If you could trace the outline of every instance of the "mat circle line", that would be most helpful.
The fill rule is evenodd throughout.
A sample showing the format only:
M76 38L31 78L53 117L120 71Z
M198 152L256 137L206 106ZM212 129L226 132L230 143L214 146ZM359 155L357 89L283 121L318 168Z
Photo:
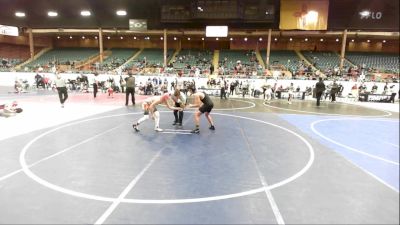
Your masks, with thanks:
M253 189L247 191L230 194L215 196L197 198L179 199L122 199L121 202L126 203L155 204L172 204L193 203L213 201L234 198L251 195L280 187L289 183L300 177L309 170L313 163L315 158L314 150L311 144L303 137L297 133L289 129L272 123L252 118L228 114L218 113L212 113L218 115L248 120L265 124L284 130L299 138L307 147L309 152L309 159L304 167L293 175L281 181L274 184ZM140 114L143 112L138 112L136 113L128 113L104 116L82 120L62 125L47 131L35 137L24 146L19 155L19 161L23 171L28 177L40 184L52 190L76 197L99 201L114 202L118 198L107 197L79 192L56 185L45 180L38 176L30 170L25 158L25 156L30 146L43 137L51 133L66 127L68 127L82 123L97 120L114 117L136 114ZM161 111L165 113L169 111Z
M384 162L398 166L399 166L399 162L397 162L380 157L360 150L346 145L336 141L320 133L315 127L315 125L324 122L331 121L350 120L370 120L374 121L391 122L397 122L398 124L398 121L384 120L375 119L371 119L345 118L337 118L333 119L325 119L319 120L312 122L310 126L312 131L320 137L327 141L344 148L351 151L361 154L374 159L380 160Z
M355 115L337 114L324 113L318 112L314 112L302 110L290 109L274 106L269 105L264 102L263 101L263 105L267 107L283 110L296 112L300 112L310 114L324 115L331 116L338 116L355 117L370 118L383 117L387 117L392 115L392 113L388 111L384 110L376 109L372 109L379 111L384 112L387 114L372 116ZM363 107L366 108L368 107ZM369 107L368 109L370 109Z

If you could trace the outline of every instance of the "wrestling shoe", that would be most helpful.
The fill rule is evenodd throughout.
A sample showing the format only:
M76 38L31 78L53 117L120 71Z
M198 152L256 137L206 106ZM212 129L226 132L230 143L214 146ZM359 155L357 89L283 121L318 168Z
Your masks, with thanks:
M189 133L194 133L199 134L200 130L197 128L193 130Z
M211 130L215 130L215 127L216 126L212 125L208 128Z
M138 126L135 124L132 125L132 126L135 131L138 132L139 132Z
M155 131L160 132L162 132L164 130L160 128L155 128Z

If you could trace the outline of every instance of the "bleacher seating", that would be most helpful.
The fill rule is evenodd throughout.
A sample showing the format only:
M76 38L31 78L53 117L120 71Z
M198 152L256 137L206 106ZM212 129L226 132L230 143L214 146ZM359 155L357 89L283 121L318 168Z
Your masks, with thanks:
M30 51L29 46L23 45L16 45L4 43L0 43L0 67L2 71L7 71L13 68L17 65L28 59L30 56ZM35 47L35 52L41 51L41 47Z
M322 71L326 71L330 69L332 70L336 67L340 67L340 56L337 54L333 52L319 52L305 51L301 51L301 52L309 62L315 66L318 69ZM344 63L344 67L350 67L351 65L345 59Z
M182 49L176 56L174 61L173 66L176 69L184 69L188 66L192 67L195 66L201 69L202 70L208 70L212 62L213 57L213 53L211 51L195 49Z
M293 71L297 71L300 64L301 64L301 60L298 56L294 51L286 50L279 50L277 51L271 51L270 54L270 66L281 65L285 67L285 69ZM266 60L266 50L263 50L259 52L262 56L264 61Z
M44 67L49 66L55 63L58 65L72 65L78 63L87 59L91 56L99 54L98 48L56 48L58 49L53 49L45 53L35 60L25 65L27 68Z
M254 71L258 71L259 70L258 63L256 57L256 55L254 51L244 50L220 50L219 59L219 64L220 66L224 66L224 73L227 74L233 74L235 71L235 67L238 63L241 64L243 69L244 69L243 73L247 74L251 74L253 70ZM241 71L238 72L241 73Z
M162 66L163 64L164 59L163 54L163 49L144 49L140 55L139 54L138 59L140 59L146 62L148 66L149 65L158 65ZM167 62L171 58L174 51L173 49L168 49L167 52Z
M371 69L374 71L377 70L380 72L391 73L399 74L399 55L397 54L382 53L368 52L346 52L346 57L349 61L358 66L365 67L363 66L364 64L366 68Z
M110 49L111 53L99 66L106 70L112 70L118 67L123 64L139 50L137 49L123 49L113 48L115 49Z
M133 66L138 68L153 67L162 67L164 59L163 58L163 49L144 49L135 59L129 62L125 65L125 68L129 68ZM167 52L167 62L171 58L174 51L173 49L168 49Z

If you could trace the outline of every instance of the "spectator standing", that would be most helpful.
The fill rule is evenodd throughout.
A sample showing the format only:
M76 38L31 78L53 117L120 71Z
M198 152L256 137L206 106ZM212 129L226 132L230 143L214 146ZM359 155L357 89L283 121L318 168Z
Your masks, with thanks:
M224 99L223 98L227 99L226 94L226 82L224 78L221 82L220 80L220 99Z
M316 83L316 95L317 101L316 105L319 106L320 106L320 100L322 95L325 90L325 85L321 77L319 78L319 82Z
M375 82L373 86L372 87L372 91L371 89L372 94L375 94L377 91L378 87Z
M120 76L120 84L122 93L125 93L125 89L126 83L125 78L124 80L122 76Z
M210 74L211 76L214 72L214 67L212 63L210 66Z
M230 90L229 95L233 95L234 93L235 88L236 84L235 86L236 83L232 81L231 83L230 81Z
M337 83L336 84L336 80L334 80L331 88L331 102L336 102L336 94L338 93L339 89L339 87Z
M98 74L97 71L94 75L93 84L93 88L94 98L96 98L98 90L98 77L97 79Z
M41 86L42 80L42 76L41 76L37 73L35 76L36 87L38 90L39 86L40 84Z
M288 104L292 104L292 100L294 97L294 87L292 82L288 88Z
M387 81L384 87L384 90L382 94L385 95L387 93L389 86L388 87L388 83Z
M391 103L395 103L395 97L397 93L396 94L395 88L394 90L395 85L392 85L390 88L391 98L390 96L390 101Z
M61 107L64 108L64 104L68 97L68 93L67 91L65 79L62 78L60 74L57 74L56 77L55 84L58 92L60 103L61 103Z
M131 75L133 74L129 74L129 76L126 81L126 100L125 104L126 106L128 105L129 97L130 93L132 96L132 104L135 105L135 78Z

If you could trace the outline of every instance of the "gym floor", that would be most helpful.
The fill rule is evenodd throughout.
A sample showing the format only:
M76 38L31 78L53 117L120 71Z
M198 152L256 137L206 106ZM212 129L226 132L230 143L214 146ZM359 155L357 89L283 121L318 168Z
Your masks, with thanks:
M200 134L188 133L194 127L193 110L185 111L183 128L179 129L172 125L174 115L164 107L157 107L161 113L160 125L164 132L155 132L153 121L145 121L136 133L132 128L131 124L142 116L140 102L148 96L136 96L136 105L125 107L123 94L115 94L113 99L102 93L94 100L92 94L70 93L65 108L61 108L56 94L51 92L19 95L0 93L0 101L17 100L24 111L14 117L0 117L0 224L24 223L28 224L251 224L399 224L399 113L350 104L322 102L320 107L315 107L315 101L294 100L290 106L285 100L275 100L265 105L261 99L226 99L212 98L215 106L211 114L215 121L216 131L209 130L206 118L201 117Z

